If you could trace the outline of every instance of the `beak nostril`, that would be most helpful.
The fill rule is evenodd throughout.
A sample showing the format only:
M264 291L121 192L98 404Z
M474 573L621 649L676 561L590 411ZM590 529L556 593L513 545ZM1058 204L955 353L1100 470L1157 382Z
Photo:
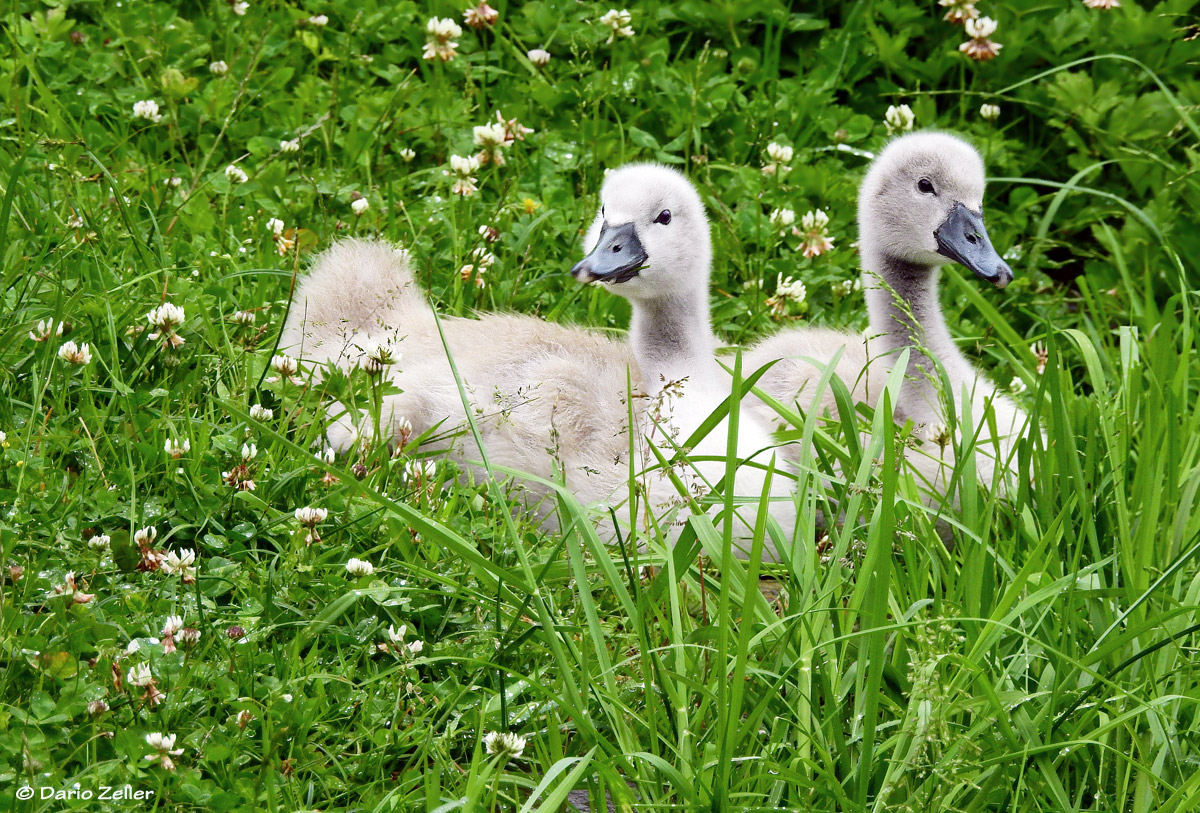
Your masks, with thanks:
M620 253L622 249L622 246L618 244L619 245L614 245L612 248L613 253Z
M966 236L967 241L973 245L978 242L977 236L973 233L967 233Z

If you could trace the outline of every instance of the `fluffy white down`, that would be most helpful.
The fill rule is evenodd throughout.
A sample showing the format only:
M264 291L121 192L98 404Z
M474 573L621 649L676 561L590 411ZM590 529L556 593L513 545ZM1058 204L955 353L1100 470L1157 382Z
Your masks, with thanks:
M629 517L629 389L634 392L636 471L654 463L651 442L668 457L729 394L729 376L714 360L707 300L709 268L708 227L698 195L682 175L662 167L636 164L611 174L600 196L610 222L634 222L649 252L648 268L626 288L613 288L633 301L632 341L628 344L594 331L554 324L531 316L488 314L478 319L443 317L440 322L491 463L550 479L560 475L581 503L593 506L602 529L610 534L607 506L614 506L621 524L647 525L644 513ZM385 398L382 433L392 437L405 419L417 436L434 427L448 439L434 444L461 460L479 460L479 452L463 429L467 417L428 301L413 279L407 254L381 242L346 240L324 252L298 286L280 346L307 361L351 368L379 342L388 342L403 358L386 372L403 393ZM760 469L740 467L734 493L751 503L734 526L739 539L748 537L764 482ZM639 476L654 514L680 507L684 500L662 472ZM695 494L719 482L725 472L724 459L677 466L675 472ZM747 458L771 445L768 429L743 411L737 442L738 455ZM328 431L329 441L342 451L371 428L353 426L361 417L343 413ZM728 427L724 421L691 450L691 457L725 457ZM787 533L795 517L785 478L775 479L776 516ZM644 213L667 208L678 213L669 227L651 233ZM547 497L548 490L526 481L531 504ZM540 511L544 524L555 523L552 499ZM754 458L765 466L769 452Z

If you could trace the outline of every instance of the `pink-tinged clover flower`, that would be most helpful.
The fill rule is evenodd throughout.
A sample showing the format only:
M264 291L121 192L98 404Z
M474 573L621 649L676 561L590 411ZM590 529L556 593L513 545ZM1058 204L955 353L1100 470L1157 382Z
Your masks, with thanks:
M965 20L964 27L970 39L959 46L959 50L972 59L978 61L987 61L996 57L1003 46L989 39L997 28L997 22L988 17Z

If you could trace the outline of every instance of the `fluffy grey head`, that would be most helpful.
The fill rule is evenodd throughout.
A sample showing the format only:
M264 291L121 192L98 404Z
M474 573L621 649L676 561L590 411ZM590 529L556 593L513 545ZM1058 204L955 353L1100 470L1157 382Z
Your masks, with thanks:
M706 296L711 259L711 245L708 224L703 204L695 189L685 176L673 169L656 164L630 164L608 174L601 191L601 207L583 243L588 255L571 270L580 282L600 282L609 284L613 292L631 299L651 299L675 296L682 291L703 291Z
M953 260L963 263L980 277L1002 287L1012 280L1012 272L991 245L983 224L984 164L978 152L964 140L942 132L918 132L895 139L883 150L872 165L860 188L859 205L860 241L865 260L881 255L932 268Z

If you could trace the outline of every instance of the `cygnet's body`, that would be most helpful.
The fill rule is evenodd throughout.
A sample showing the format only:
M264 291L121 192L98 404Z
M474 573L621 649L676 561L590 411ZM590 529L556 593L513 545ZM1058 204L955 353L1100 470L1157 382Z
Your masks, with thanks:
M668 458L729 394L729 378L713 359L714 342L708 320L707 285L711 256L707 224L698 195L682 175L662 167L636 164L611 174L601 193L602 211L588 236L589 248L598 244L605 221L642 237L643 263L610 283L633 302L632 347L597 332L553 324L530 316L488 314L479 319L443 317L440 322L490 462L550 479L560 476L581 503L619 506L618 514L628 523L630 387L633 393L635 472L655 463L647 438ZM384 368L388 377L403 393L383 398L383 435L394 439L407 419L414 437L439 426L439 433L462 429L466 422L462 401L427 300L414 282L405 253L381 243L343 241L325 252L299 285L280 345L307 361L353 368L386 344L399 361ZM640 477L650 509L684 502L663 472ZM726 472L723 460L676 469L682 480L699 490L704 479L714 486ZM746 457L770 445L769 432L746 416L739 434L739 454ZM328 432L329 441L340 450L350 447L358 434L371 432L344 413ZM692 453L724 457L726 433L722 422ZM737 494L757 498L763 476L743 467L736 483ZM451 449L460 459L480 459L472 440L460 432ZM670 224L652 222L665 209L677 214ZM546 491L531 485L535 497Z
M1003 288L1012 278L1011 270L992 247L983 225L982 208L985 180L983 161L969 144L947 133L921 132L895 139L881 152L864 178L859 197L859 246L870 325L863 336L820 328L787 330L758 343L746 353L745 367L750 371L781 358L760 380L759 387L783 404L834 414L838 411L828 387L817 399L816 389L823 372L840 351L834 370L857 400L875 405L900 351L909 350L908 371L894 410L897 420L912 420L923 446L907 455L910 463L927 488L941 494L953 464L953 446L943 449L947 417L942 398L952 399L960 426L968 413L973 430L978 432L977 474L981 484L1003 488L1015 444L1029 420L1025 413L984 378L958 350L944 321L938 297L940 266L952 260L963 263L981 278ZM995 435L986 426L988 404L995 415ZM765 421L774 411L760 403L754 410ZM944 369L950 387L944 393L937 364ZM784 455L794 460L800 452L794 447Z

